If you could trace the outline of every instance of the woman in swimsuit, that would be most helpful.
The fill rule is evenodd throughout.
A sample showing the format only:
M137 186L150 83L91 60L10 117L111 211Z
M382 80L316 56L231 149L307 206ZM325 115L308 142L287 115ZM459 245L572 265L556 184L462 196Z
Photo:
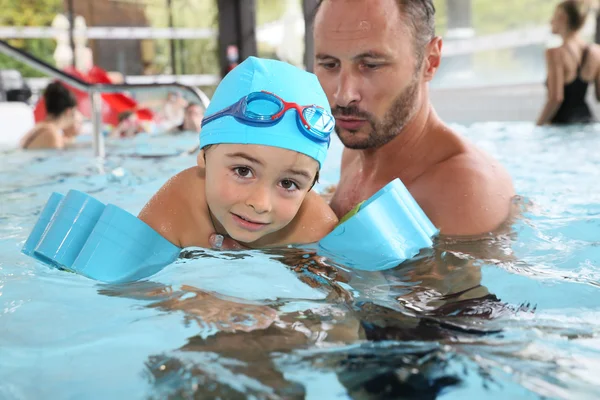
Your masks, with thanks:
M24 149L62 149L79 133L81 126L81 116L77 109L77 100L71 92L59 82L53 82L48 85L44 93L44 98L47 114L45 120L39 123L22 138L20 147Z
M548 96L545 105L537 121L537 125L556 124L589 123L596 121L586 101L588 86L591 82L595 83L596 98L600 101L600 47L594 44L590 45L583 40L579 33L584 24L589 8L583 0L569 0L559 3L551 21L552 33L560 35L563 39L563 44L559 47L546 50L546 56L548 76L546 83Z

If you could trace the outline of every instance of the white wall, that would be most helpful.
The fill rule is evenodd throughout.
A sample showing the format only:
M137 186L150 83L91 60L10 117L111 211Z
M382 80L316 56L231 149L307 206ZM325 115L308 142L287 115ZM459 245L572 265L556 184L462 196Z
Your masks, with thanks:
M8 148L17 147L22 136L35 125L34 118L33 109L29 106L23 103L17 102L0 102L0 148Z

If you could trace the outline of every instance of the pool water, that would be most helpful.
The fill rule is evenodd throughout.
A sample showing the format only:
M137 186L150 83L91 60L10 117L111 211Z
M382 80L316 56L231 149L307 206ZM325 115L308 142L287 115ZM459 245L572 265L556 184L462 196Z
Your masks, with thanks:
M109 144L105 163L92 159L89 143L65 153L2 151L0 177L0 399L59 398L113 399L156 398L308 398L312 399L379 398L598 398L600 390L596 376L600 368L600 191L597 186L600 166L600 126L538 129L527 123L489 123L453 127L499 159L511 172L519 196L514 202L516 217L499 233L471 241L439 240L434 249L422 252L416 259L381 273L356 272L304 249L237 252L216 252L197 248L184 250L178 261L147 280L125 285L108 285L46 267L19 252L50 193L79 189L136 214L150 197L171 175L195 164L196 155L184 152L196 144L196 135L143 137ZM334 141L318 190L338 180L341 145Z

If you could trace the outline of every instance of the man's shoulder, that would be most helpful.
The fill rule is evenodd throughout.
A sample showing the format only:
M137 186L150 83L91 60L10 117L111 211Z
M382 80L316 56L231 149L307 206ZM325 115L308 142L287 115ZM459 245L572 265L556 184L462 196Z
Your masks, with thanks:
M470 235L492 231L508 218L511 200L514 195L514 191L511 177L501 164L495 159L473 147L468 147L465 151L457 154L441 162L434 167L417 183L415 188L417 200L422 206L424 210L443 233L451 235Z

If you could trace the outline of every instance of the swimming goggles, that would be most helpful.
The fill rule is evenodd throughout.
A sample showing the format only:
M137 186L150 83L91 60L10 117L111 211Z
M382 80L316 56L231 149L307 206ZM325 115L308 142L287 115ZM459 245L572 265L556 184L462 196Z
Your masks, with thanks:
M261 91L248 94L232 105L222 110L204 118L202 122L203 127L207 124L219 118L226 116L232 116L241 123L254 126L271 126L277 124L287 111L293 109L297 111L298 118L297 120L302 132L311 139L320 142L329 142L331 133L333 132L335 125L335 119L329 112L322 107L316 105L302 106L295 103L285 101L275 94L265 91Z

